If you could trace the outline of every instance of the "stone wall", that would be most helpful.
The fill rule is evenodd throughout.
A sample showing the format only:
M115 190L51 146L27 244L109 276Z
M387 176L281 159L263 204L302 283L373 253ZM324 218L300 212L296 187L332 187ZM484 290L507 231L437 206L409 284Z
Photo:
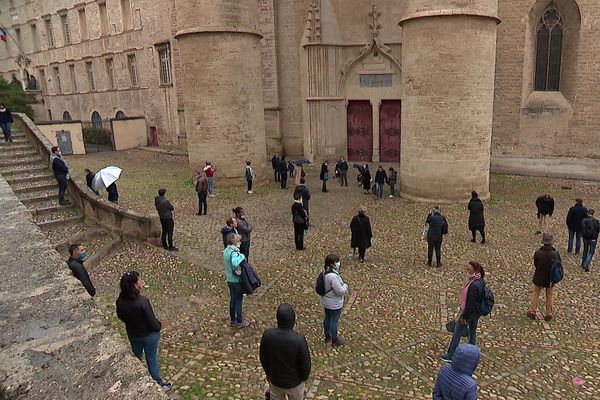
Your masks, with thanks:
M69 132L72 145L73 154L78 155L86 154L81 121L63 121L45 122L37 121L36 125L42 133L50 142L54 146L58 146L57 133L61 131L65 131Z
M114 150L123 150L147 146L147 125L144 117L127 117L129 118L113 119L111 121L111 126L113 134L113 138Z

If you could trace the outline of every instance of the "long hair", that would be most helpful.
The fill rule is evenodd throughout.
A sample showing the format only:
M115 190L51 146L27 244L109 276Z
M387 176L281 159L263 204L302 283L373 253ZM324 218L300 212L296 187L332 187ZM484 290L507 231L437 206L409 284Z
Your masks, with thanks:
M478 262L473 260L469 262L469 266L470 264L474 269L475 273L480 273L482 280L485 276L485 272L483 266Z
M237 207L233 209L232 208L233 213L237 216L239 216L241 212L244 209L241 207Z
M121 294L128 297L133 298L137 298L140 294L140 290L136 287L139 277L139 273L135 271L130 272L126 273L121 277L120 284Z

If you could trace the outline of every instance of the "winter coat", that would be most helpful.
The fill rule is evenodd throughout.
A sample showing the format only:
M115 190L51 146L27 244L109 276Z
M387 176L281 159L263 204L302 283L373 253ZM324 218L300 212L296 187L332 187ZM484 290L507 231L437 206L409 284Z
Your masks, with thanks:
M239 249L232 245L228 245L223 253L223 257L226 276L226 281L229 283L241 283L242 280L240 276L233 273L233 269L238 267L245 259L245 254L240 253Z
M553 215L554 207L554 200L551 196L546 200L544 196L539 196L536 201L536 205L538 212L538 217L541 213L541 215L548 215L552 216Z
M444 224L447 230L448 223L445 216L438 214L429 214L426 220L426 224L429 224L427 235L427 240L436 241L442 241L443 236Z
M242 237L241 241L244 242L249 241L251 237L251 233L253 228L252 226L246 219L239 216L236 216L236 217L238 224L237 229L239 233Z
M484 210L484 206L482 202L479 198L474 198L470 200L468 206L468 210L470 211L468 224L469 230L484 229L485 227Z
M347 161L343 160L345 161L339 161L336 165L336 170L341 173L346 172L347 172L349 168L348 165Z
M13 119L11 113L11 111L7 108L6 107L4 112L0 111L0 123L13 123Z
M262 283L260 278L256 271L252 267L247 260L244 259L240 264L242 275L241 273L241 278L243 293L248 295L253 294L256 289L260 287Z
M376 172L375 181L375 182L382 185L386 182L387 178L387 175L385 171L383 170L379 170Z
M453 357L451 364L447 364L442 367L440 371L434 388L433 397L434 400L475 400L478 398L477 393L477 385L472 376L480 361L481 355L479 348L473 345L465 343L458 346Z
M321 169L319 179L323 181L327 181L329 179L329 175L328 171L329 171L328 167L324 162L321 167Z
M366 249L371 247L371 240L373 236L369 217L365 215L357 215L353 217L350 225L351 233L351 247L353 248Z
M283 176L283 175L287 176L287 162L284 160L279 160L277 165L277 169L279 173Z
M126 330L129 338L136 337L144 337L150 334L161 330L161 322L156 318L149 300L145 297L140 295L134 298L120 294L116 302L116 309L118 318L122 320L125 324Z
M155 206L159 214L159 219L173 219L173 212L174 208L168 199L164 196L155 196Z
M92 283L87 270L86 269L83 264L83 262L78 259L73 258L69 258L67 262L68 266L72 273L83 285L86 290L91 297L95 297L96 290Z
M309 202L311 198L311 196L309 188L305 185L299 184L301 185L297 185L294 192L294 196L298 195L297 194L301 196L304 209L308 212L309 210Z
M112 196L113 199L115 196L118 197L118 190L116 184L117 183L113 183L107 187L106 190L109 196L109 200Z
M585 223L586 224L592 224L592 234L590 235L582 235L584 239L589 240L597 240L599 235L600 227L600 223L597 218L591 217L586 217L582 222L582 232L586 232L583 228Z
M260 344L260 361L266 375L271 383L278 387L286 389L294 388L308 379L311 371L311 359L307 341L304 335L294 331L292 326L288 327L280 327L268 329L263 333Z
M363 189L366 190L371 190L371 175L368 169L362 174L363 178L362 181Z
M295 201L292 205L291 209L292 215L292 221L294 225L298 225L305 226L307 225L307 218L305 209L303 207L300 203ZM302 222L296 222L298 221L296 220L300 221Z
M587 208L577 202L574 206L569 209L566 219L566 224L570 230L580 233L582 232L582 226L583 228L582 222L587 216Z
M550 245L544 245L534 253L534 262L535 270L533 280L534 285L541 287L552 287L554 284L551 277L551 271L555 258L556 251L554 247Z
M68 167L67 167L65 162L59 157L55 156L53 159L52 164L52 168L55 176L67 175L69 171Z
M247 182L253 181L255 176L252 168L250 167L252 166L247 165L245 169L245 178Z
M344 296L348 290L348 285L343 282L338 271L332 269L332 272L324 275L324 284L326 292L325 296L321 296L320 302L323 307L330 310L337 310L343 307L344 301Z
M479 279L472 282L469 286L467 294L467 299L464 311L463 309L460 317L470 323L471 322L476 319L480 316L477 310L477 304L479 299L479 295L482 291L485 284L484 279Z
M207 192L208 190L208 181L207 177L203 175L204 176L199 177L196 182L195 189L197 193Z
M395 185L397 182L397 171L393 170L395 171L390 171L388 177L388 183L391 187L391 185Z
M271 159L271 161L273 170L277 170L279 165L279 158L275 156Z

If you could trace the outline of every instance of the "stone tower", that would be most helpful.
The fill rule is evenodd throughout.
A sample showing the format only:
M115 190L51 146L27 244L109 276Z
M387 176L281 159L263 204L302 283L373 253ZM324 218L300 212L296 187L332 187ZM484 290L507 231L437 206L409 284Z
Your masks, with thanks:
M265 177L266 147L262 81L262 70L260 54L260 34L256 32L257 14L257 0L177 0L177 30L176 37L178 41L182 75L177 83L182 89L189 158L192 170L202 166L209 159L218 170L219 181L225 179L239 183L245 173L245 161L250 160L259 179Z
M405 12L400 24L403 33L402 70L405 92L403 102L401 160L401 192L406 197L421 200L440 202L458 201L468 199L472 190L477 191L482 199L489 197L490 152L492 131L497 27L499 20L497 16L498 5L496 0L408 0Z

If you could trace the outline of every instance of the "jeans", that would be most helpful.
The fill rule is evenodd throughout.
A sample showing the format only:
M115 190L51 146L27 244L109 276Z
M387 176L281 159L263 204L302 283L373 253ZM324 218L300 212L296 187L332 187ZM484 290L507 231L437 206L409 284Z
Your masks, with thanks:
M58 183L59 187L59 199L63 199L67 188L67 180L66 175L55 175L55 177Z
M230 320L231 322L240 323L243 321L242 307L243 297L243 290L242 283L234 283L228 282L228 285L230 293L230 301L229 306Z
M592 261L595 251L597 240L585 239L584 237L583 242L584 247L583 252L582 261L582 265L585 269L589 269L589 267Z
M579 254L581 247L581 232L576 232L569 228L568 231L568 245L567 252L572 252L573 248L573 242L575 238L575 254Z
M212 195L213 194L214 178L214 177L210 176L212 177L207 177L208 193Z
M132 350L136 357L141 360L143 352L145 356L149 372L152 377L161 387L163 384L158 364L158 348L160 336L160 332L156 332L153 332L146 336L142 337L131 337L129 338Z
M303 250L304 248L304 231L305 225L303 224L294 224L294 238L296 249L297 250Z
M242 241L240 245L240 252L245 255L247 261L249 259L250 249L250 240L246 240L248 241Z
M174 219L160 219L162 230L161 239L163 247L166 249L174 247L173 243Z
M6 122L4 123L0 123L0 127L2 130L6 141L12 140L11 125L11 123L10 122Z
M248 192L252 191L253 181L254 180L247 180L247 190Z
M460 343L462 327L458 319L455 324L455 328L451 342L449 346L447 354L448 358L452 359L453 356L456 349ZM479 317L478 317L472 321L468 324L469 328L469 343L476 346L476 333L478 322Z
M324 308L325 315L323 323L324 330L324 334L326 339L330 339L330 338L334 340L338 338L338 330L339 320L342 312L342 308L336 310L332 310Z
M198 207L198 215L202 214L206 215L207 213L207 201L208 193L207 191L203 191L198 193L198 200L199 198Z
M383 183L376 183L376 197L378 198L382 198L383 196L383 191L384 191L383 187Z
M397 184L393 183L391 183L389 184L390 188L390 194L395 197L396 195L396 190L395 185Z
M432 239L427 239L428 247L428 264L431 265L433 253L433 252L435 248L436 260L438 267L441 263L441 246L442 242L441 240L437 241L431 240Z

